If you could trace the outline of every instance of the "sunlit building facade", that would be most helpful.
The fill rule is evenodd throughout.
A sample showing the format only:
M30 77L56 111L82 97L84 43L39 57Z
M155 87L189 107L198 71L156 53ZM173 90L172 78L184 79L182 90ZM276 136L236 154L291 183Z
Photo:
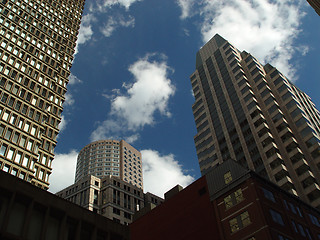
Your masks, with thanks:
M293 84L275 68L268 64L264 66L255 58L245 51L241 52L220 36L216 35L198 51L196 61L196 71L190 76L195 98L195 102L192 107L198 134L194 137L200 168L203 175L214 166L228 159L234 159L243 166L256 171L260 175L274 182L287 191L298 196L315 207L320 207L320 123L320 117L319 112L308 96Z
M119 141L115 140L101 140L89 144L80 151L77 159L77 163L75 181L76 182L89 175L92 175L101 178L107 176L114 176L120 178L120 179L137 187L143 189L143 181L142 168L141 153L123 140Z
M55 1L47 0L1 0L0 5L0 100L0 169L36 185L44 189L48 189L49 183L49 176L52 171L51 164L54 157L54 149L56 145L56 139L59 131L58 126L61 120L62 106L64 100L78 32L80 25L81 16L84 5L84 0L77 1L73 0L68 1L64 0Z

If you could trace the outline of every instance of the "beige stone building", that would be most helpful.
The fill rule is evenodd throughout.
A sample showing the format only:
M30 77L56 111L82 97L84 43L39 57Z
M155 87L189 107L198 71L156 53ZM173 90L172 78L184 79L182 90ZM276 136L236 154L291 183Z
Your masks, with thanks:
M117 177L126 182L143 189L143 181L142 168L141 153L123 140L119 141L115 140L99 140L91 143L85 146L78 154L75 181L76 183L84 177L91 175L101 178L111 175Z
M216 35L198 51L196 59L196 71L190 76L195 98L195 102L192 107L197 129L197 133L194 138L200 167L202 174L208 172L210 168L227 159L234 159L244 166L255 171L260 175L271 180L284 189L298 196L303 200L318 208L320 207L320 123L320 116L318 111L308 95L301 91L276 69L269 64L263 65L249 53L240 51L219 35Z
M0 169L40 187L48 190L49 182L49 176L52 171L51 164L54 157L54 151L57 135L59 131L58 126L61 120L62 106L70 72L82 12L84 5L84 0L58 1L23 0L2 0L0 4L0 111Z
M151 203L155 205L160 205L163 201L163 199L150 193L144 194L142 189L126 182L120 179L116 176L109 175L101 178L90 175L81 179L74 184L55 194L60 197L64 198L87 209L97 213L122 224L126 225L132 222L134 213L143 208L146 204Z

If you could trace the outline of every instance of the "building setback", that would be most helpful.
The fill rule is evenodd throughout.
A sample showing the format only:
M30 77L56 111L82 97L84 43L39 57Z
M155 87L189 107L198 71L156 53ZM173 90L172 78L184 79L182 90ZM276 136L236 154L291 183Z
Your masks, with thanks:
M78 32L80 25L81 16L85 1L66 0L52 1L28 0L1 0L0 5L0 60L0 169L29 182L44 189L48 189L52 163L57 136L59 131L58 126L61 120L62 106L64 100Z
M135 212L143 208L146 204L151 203L158 205L162 203L163 199L150 193L144 194L142 189L126 182L121 180L119 177L111 176L112 175L100 178L90 175L81 179L74 184L56 193L57 196L61 197L92 211L117 222L126 225L132 222L133 216Z
M99 140L91 143L87 145L80 151L77 159L77 163L75 181L76 182L87 176L92 175L100 178L111 175L111 176L115 176L126 182L143 189L143 181L142 168L141 153L123 140L119 141L115 140Z
M198 134L194 137L201 173L205 174L214 166L228 159L234 159L243 166L255 171L260 175L274 182L287 191L298 196L315 207L320 207L320 168L320 117L319 112L308 96L294 85L275 68L268 64L262 66L257 59L245 51L241 52L220 36L216 35L198 51L196 58L196 71L190 76L195 98L195 102L192 107Z
M171 193L169 199L159 206L139 217L130 225L130 240L159 239L173 239L177 240L200 239L229 240L255 240L259 239L270 240L278 239L283 240L318 239L320 235L320 212L308 204L252 171L244 168L234 161L229 160L213 168L198 180L179 192L177 188L173 189L175 196Z

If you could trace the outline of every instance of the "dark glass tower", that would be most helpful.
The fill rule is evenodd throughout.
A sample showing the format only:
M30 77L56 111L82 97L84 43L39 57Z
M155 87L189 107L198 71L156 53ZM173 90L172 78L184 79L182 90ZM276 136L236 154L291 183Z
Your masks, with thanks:
M210 168L227 159L234 159L244 166L253 170L276 183L284 189L300 197L315 207L320 207L320 174L319 170L320 164L320 115L309 97L295 86L275 68L269 64L262 66L250 53L241 52L220 36L216 35L198 51L196 59L196 71L190 76L196 102L192 106L197 129L197 133L194 138L201 171L204 175Z

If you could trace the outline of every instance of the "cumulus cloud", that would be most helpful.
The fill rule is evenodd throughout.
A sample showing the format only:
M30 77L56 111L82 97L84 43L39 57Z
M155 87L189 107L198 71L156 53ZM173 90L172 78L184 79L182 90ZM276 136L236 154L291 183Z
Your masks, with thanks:
M60 134L64 129L65 129L68 121L65 119L64 115L61 116L61 121L58 126Z
M168 76L171 69L168 66L165 60L157 61L150 59L155 55L147 55L147 56L137 61L128 68L134 77L134 83L123 83L124 94L117 90L113 91L113 95L103 95L109 98L112 97L111 102L111 111L107 120L103 121L94 131L91 136L91 140L98 140L117 135L122 132L122 135L130 130L134 132L141 129L146 125L152 125L156 122L154 116L157 112L163 116L170 117L170 113L168 109L169 98L175 94L175 88Z
M81 80L76 76L72 73L70 73L68 80L69 80L68 85L72 85L80 83L82 83L82 80Z
M82 19L80 27L75 50L74 56L75 55L78 53L79 45L80 45L84 44L90 40L93 34L92 25L92 23L95 19L93 15L91 14L87 14L82 17Z
M145 192L150 192L162 197L163 197L164 193L166 192L178 184L184 187L188 185L194 181L193 177L183 172L182 166L175 160L173 154L166 155L162 155L158 152L154 150L142 150L143 167L144 187Z
M300 33L299 26L304 13L300 5L301 1L297 0L276 0L272 1L268 0L254 0L252 1L244 0L224 1L212 0L205 0L199 3L199 10L198 14L201 16L202 22L200 26L203 40L205 43L217 33L226 39L239 49L248 51L264 63L269 62L289 77L293 77L295 72L293 67L289 63L294 53L299 52L300 48L307 49L303 46L294 47L293 43ZM193 1L181 0L178 2L182 10L182 15L185 19L190 16Z
M64 107L66 106L70 106L74 104L75 102L74 97L73 99L72 93L71 95L68 91L65 95Z
M133 3L138 2L143 0L103 0L102 2L98 3L98 8L99 6L100 11L102 11L106 8L109 8L115 5L119 5L123 7L125 7L126 10L129 10L130 7Z
M101 33L106 37L110 37L112 34L116 29L117 28L122 26L123 27L134 27L135 21L135 19L131 16L130 15L128 20L126 20L122 17L117 18L110 16L106 24L102 27L100 29Z
M184 18L191 17L189 16L193 13L191 13L192 6L194 5L195 1L193 0L177 0L177 4L180 6L182 13L180 17L182 19L186 19Z
M72 150L68 153L62 154L56 154L54 160L53 159L52 166L53 170L49 180L50 184L49 191L53 193L55 193L73 184L74 180L76 165L78 152L74 150Z

